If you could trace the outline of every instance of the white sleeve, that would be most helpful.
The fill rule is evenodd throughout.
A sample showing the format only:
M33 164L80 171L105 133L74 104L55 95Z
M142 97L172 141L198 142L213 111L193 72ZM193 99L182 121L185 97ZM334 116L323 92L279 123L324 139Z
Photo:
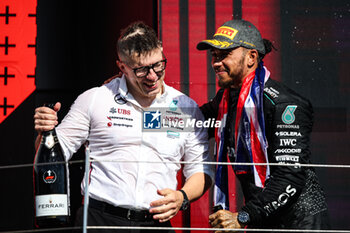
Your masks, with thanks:
M214 172L215 166L213 165L204 164L201 162L212 162L212 159L209 154L209 144L208 139L207 128L201 127L196 127L188 136L186 140L185 146L185 150L184 161L191 163L185 164L183 171L186 180L191 176L196 173L201 172L205 173L210 176L213 183L214 179ZM201 112L197 105L193 108L194 110L193 117L197 120L204 121L204 117Z
M75 100L70 109L68 113L61 122L56 128L57 135L65 156L68 161L72 156L81 146L87 139L89 134L90 126L90 113L89 109L93 104L95 95L97 91L97 88L93 88L83 93Z

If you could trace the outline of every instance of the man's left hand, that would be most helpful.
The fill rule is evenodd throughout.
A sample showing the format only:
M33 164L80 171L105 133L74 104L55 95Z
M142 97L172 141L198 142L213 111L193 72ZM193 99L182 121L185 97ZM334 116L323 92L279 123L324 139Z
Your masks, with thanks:
M209 217L209 222L213 228L217 228L236 229L241 229L245 227L238 222L237 217L238 213L237 212L233 213L229 211L225 210L220 210L215 213L211 214ZM215 233L218 233L225 232L227 231L215 231Z
M157 190L157 193L162 196L164 197L150 203L151 209L150 208L150 213L154 214L153 218L158 220L161 222L165 222L169 220L175 216L178 212L181 207L184 198L182 193L181 192L170 189L164 189L160 190Z

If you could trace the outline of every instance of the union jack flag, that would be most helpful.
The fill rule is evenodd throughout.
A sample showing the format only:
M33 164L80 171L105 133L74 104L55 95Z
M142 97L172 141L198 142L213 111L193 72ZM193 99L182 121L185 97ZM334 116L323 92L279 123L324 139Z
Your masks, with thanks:
M263 97L264 85L271 73L263 66L263 62L260 62L257 69L246 77L243 82L238 101L235 126L235 162L240 163L254 163L254 166L240 165L235 165L234 170L236 174L253 172L255 180L255 185L259 187L264 187L265 181L269 176L270 172L269 166L265 165L255 165L255 163L261 163L268 164L267 147L267 142L265 134L265 127L263 107ZM221 127L216 129L215 136L216 141L215 152L218 162L227 162L227 154L224 154L224 135L228 108L229 88L224 90L222 102L221 100L219 107L218 119L221 120ZM218 164L216 172L214 191L214 206L220 206L224 209L229 209L228 188L228 181L227 166Z
M268 163L267 148L267 142L265 134L265 127L263 107L263 98L264 84L269 77L270 73L263 65L263 62L260 62L256 70L244 79L237 106L237 112L235 126L235 134L236 162L241 163L249 162L256 163ZM246 173L253 169L256 187L264 187L264 184L270 173L269 166L265 165L242 166L236 165L234 169L237 174L242 173Z

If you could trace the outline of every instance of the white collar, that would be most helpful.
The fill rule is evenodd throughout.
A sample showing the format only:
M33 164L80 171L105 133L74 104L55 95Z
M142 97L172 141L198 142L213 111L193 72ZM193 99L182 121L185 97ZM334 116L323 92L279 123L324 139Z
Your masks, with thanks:
M128 90L125 74L124 76L124 73L120 79L120 83L119 86L118 91L122 97L134 104L140 107L142 106L135 100L133 96ZM170 88L168 85L167 86L163 80L163 92L161 95L161 96L155 98L152 103L151 105L153 105L155 103L161 103L166 101Z

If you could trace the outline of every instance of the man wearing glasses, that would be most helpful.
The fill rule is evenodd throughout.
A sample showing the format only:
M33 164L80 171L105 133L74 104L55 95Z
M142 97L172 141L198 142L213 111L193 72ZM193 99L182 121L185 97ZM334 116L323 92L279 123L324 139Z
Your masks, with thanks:
M57 135L62 146L67 160L76 152L85 141L89 141L91 159L96 161L91 163L90 171L86 173L90 175L88 226L97 226L170 227L170 220L182 209L186 209L191 201L198 199L210 186L213 173L210 167L201 163L209 161L207 133L205 129L195 127L190 130L179 127L167 127L163 132L161 118L174 119L165 114L175 114L178 120L184 116L184 111L190 119L203 120L203 116L195 102L180 92L164 84L165 70L167 61L163 53L162 44L158 39L153 29L140 22L136 22L124 29L117 43L118 59L117 64L123 74L121 78L114 79L105 85L88 90L79 96L71 107L68 114L56 128ZM54 128L57 124L57 117L56 113L60 108L60 103L56 103L55 111L45 107L38 107L35 112L35 128L39 134L35 145L38 146L42 132ZM176 190L177 184L176 175L181 167L180 160L187 162L184 166L183 171L186 180L181 190ZM76 226L82 224L82 207L77 214ZM133 232L129 230L118 229L114 232ZM175 232L170 229L156 232Z

